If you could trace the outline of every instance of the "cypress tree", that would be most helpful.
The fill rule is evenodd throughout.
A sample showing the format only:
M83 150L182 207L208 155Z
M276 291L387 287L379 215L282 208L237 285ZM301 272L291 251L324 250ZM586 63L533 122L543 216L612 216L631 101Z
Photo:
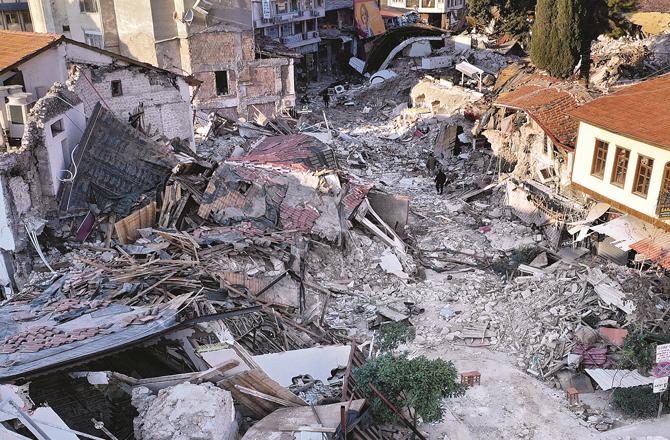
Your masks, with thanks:
M598 36L606 25L603 21L602 16L603 6L606 15L607 6L603 0L538 0L531 44L531 59L536 66L546 70L553 76L564 77L570 76L583 54L583 61L582 72L588 72L588 65L590 61L590 42Z

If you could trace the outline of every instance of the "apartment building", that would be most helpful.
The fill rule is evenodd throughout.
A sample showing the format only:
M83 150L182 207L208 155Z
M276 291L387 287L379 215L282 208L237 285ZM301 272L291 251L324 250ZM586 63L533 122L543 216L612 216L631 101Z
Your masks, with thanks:
M320 40L317 21L325 16L325 0L254 0L252 4L253 10L253 23L257 34L280 41L288 48L304 54L317 52Z
M33 30L32 22L29 10L29 6L26 1L18 0L0 0L0 30L29 31Z
M29 0L35 31L61 33L73 39L181 74L191 75L203 83L193 90L193 104L198 110L215 111L229 118L248 117L258 110L269 116L294 106L295 100L293 59L282 57L257 57L254 29L253 6L251 0L241 0L234 2L219 2L200 0ZM309 5L275 2L274 8L277 24L286 35L290 34L300 48L318 42L315 37L317 15ZM290 15L290 21L283 20Z
M418 12L422 19L426 20L430 25L447 29L458 21L466 13L466 0L381 0L381 4L382 14L387 15L399 14L414 11Z

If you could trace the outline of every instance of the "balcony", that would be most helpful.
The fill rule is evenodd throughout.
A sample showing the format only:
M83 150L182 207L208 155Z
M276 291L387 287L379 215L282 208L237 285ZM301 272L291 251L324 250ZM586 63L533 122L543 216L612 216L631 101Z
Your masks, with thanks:
M294 45L303 41L303 34L293 34L295 35L286 36L282 37L282 43L286 44L287 45Z

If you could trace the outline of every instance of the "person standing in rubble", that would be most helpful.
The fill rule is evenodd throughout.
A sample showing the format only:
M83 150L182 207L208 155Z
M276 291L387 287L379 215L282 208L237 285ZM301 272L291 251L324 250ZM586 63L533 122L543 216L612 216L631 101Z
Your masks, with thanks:
M428 154L430 155L426 161L426 168L431 176L434 172L437 166L437 161L432 152Z
M442 168L438 168L438 170L437 174L435 178L436 189L438 194L443 194L444 190L444 187L447 181L447 177Z
M328 90L325 90L322 94L323 99L325 108L329 108L330 99L330 95L328 92Z

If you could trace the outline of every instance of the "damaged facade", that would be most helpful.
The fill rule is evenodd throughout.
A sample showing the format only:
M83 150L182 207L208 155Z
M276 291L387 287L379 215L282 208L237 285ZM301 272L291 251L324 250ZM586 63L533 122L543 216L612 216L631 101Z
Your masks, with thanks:
M106 1L81 2L82 8L91 3L95 9L89 14L74 14L68 1L62 0L56 2L40 2L48 25L64 15L57 10L64 9L75 15L91 17L94 22L86 26L93 31L83 30L81 36L88 42L87 32L97 34L101 41L99 46L127 57L184 75L191 75L203 83L191 90L195 108L207 112L216 111L227 118L249 117L254 114L254 106L269 117L295 106L295 94L293 58L257 54L251 0L234 5L205 3L192 0L175 0L167 2ZM303 24L311 23L315 29L303 33L315 33L318 41L315 18L307 7L305 20L299 22L302 30ZM48 32L64 32L57 25L44 27ZM254 11L260 7L260 3L253 2ZM278 25L270 19L271 28ZM259 17L258 23L267 23ZM302 40L303 31L297 34ZM293 22L290 26L293 33Z
M25 225L42 230L43 221L32 222L31 218L47 218L53 215L56 199L64 184L76 176L77 168L70 169L74 155L81 143L87 123L94 114L95 105L102 105L118 119L152 136L181 139L186 145L193 146L194 140L187 82L184 77L71 41L59 35L3 32L0 37L3 54L0 72L0 92L7 102L0 110L5 165L2 170L3 203L3 250L5 254L2 277L3 286L16 288L22 282L13 277L15 265L22 266L17 257L31 246Z

